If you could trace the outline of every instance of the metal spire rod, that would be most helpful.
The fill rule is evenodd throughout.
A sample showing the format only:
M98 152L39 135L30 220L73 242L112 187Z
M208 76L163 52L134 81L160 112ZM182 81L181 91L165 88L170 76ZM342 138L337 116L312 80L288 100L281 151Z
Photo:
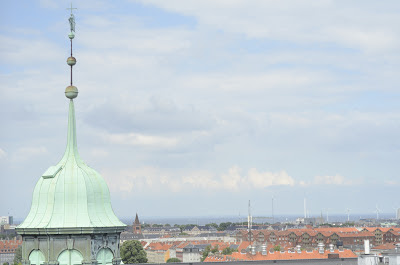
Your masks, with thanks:
M69 20L71 33L69 35L70 40L71 44L71 53L70 58L73 58L72 45L72 41L74 37L75 29L75 18L73 14L73 10L78 8L73 8L72 5L72 1L71 3L71 7L66 9L71 11L71 12ZM74 64L70 64L71 68L70 79L70 84L72 87L73 82L72 73L72 68Z
M66 93L65 91L67 98L72 99L77 97L78 93L77 87L73 86L73 67L76 63L76 59L73 56L73 46L72 42L75 36L75 18L72 12L74 8L75 9L78 9L72 7L72 3L71 2L71 7L66 9L71 11L71 13L69 19L70 28L70 32L68 36L70 40L70 56L67 60L67 63L70 67L70 86L66 87Z
M73 83L73 73L72 75L73 70L72 72L73 65L70 65L70 84L72 87ZM72 39L70 39L71 47L71 55L69 56L73 57L72 48Z

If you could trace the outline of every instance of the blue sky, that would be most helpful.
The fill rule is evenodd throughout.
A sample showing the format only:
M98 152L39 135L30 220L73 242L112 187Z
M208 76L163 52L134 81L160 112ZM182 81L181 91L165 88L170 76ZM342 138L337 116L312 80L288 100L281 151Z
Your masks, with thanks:
M400 119L399 75L400 69L400 2L387 0L384 4L373 1L239 1L128 0L124 1L87 1L76 3L76 23L74 82L80 92L76 102L78 145L82 158L105 178L109 186L115 212L120 217L133 217L136 211L142 216L209 216L236 215L247 211L247 201L251 199L255 216L271 214L271 197L275 197L275 214L303 214L303 196L307 196L309 215L318 215L325 209L341 215L348 207L355 213L373 213L377 204L383 212L394 212L393 207L400 207L399 187ZM4 2L0 27L0 53L3 63L0 67L0 106L2 125L0 136L0 177L5 186L0 195L0 213L24 218L29 210L33 187L43 172L61 158L66 142L68 101L63 94L69 80L69 71L66 61L69 51L68 1L42 1Z

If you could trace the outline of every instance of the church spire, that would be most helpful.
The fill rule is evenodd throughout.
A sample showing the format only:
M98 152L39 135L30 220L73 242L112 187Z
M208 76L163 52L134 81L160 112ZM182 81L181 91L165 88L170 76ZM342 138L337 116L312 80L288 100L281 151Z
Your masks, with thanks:
M90 249L99 249L97 244L109 248L115 253L114 259L106 262L98 262L98 264L119 264L119 234L125 230L125 225L115 215L112 209L110 195L106 182L99 173L85 164L78 154L77 146L76 127L74 101L78 94L78 89L72 84L72 69L77 60L72 56L72 41L75 36L75 19L71 9L71 14L69 18L70 30L69 37L71 44L71 55L66 62L71 68L71 83L65 90L65 94L69 101L68 129L67 146L63 158L55 165L49 167L39 179L35 187L30 212L22 224L17 227L17 232L23 235L50 235L54 238L62 234L63 240L69 240L63 244L67 246L71 240L79 243L73 243L73 248L77 248L84 257L78 259L89 263L93 260L98 260L97 256L105 257L104 253L100 255L90 251ZM56 249L55 243L46 244L53 241L46 238L45 244L39 243L39 249L46 249L44 253L50 249ZM63 260L57 260L57 256L50 256L50 259L39 263L56 262L62 264L73 264L65 262L66 256L59 255ZM105 242L100 244L92 238L82 237L81 234L100 234ZM25 242L24 238L25 254L24 259L29 261L26 254L31 253L33 245ZM92 240L88 246L87 240ZM80 238L73 238L78 234ZM72 250L68 246L68 253Z
M66 88L65 93L66 97L72 100L72 99L77 97L78 93L77 87L73 85L73 74L72 76L73 71L73 67L76 63L76 59L73 55L72 43L75 36L75 18L72 12L74 8L75 9L78 9L72 7L72 3L71 2L71 7L66 9L69 9L71 12L69 20L70 28L70 34L68 35L70 40L70 50L71 48L70 56L67 60L67 63L70 67L70 84L71 85Z
M70 86L66 87L65 93L66 97L70 99L69 109L68 128L67 146L63 160L70 156L74 156L76 161L80 161L80 159L77 148L76 130L75 113L73 99L78 96L78 91L76 86L73 86L73 81L72 76L73 67L76 63L76 59L73 57L72 48L72 42L75 36L75 18L72 11L78 8L73 8L71 2L71 6L72 7L68 8L71 12L69 19L70 29L69 37L71 45L70 57L67 59L67 63L70 67Z

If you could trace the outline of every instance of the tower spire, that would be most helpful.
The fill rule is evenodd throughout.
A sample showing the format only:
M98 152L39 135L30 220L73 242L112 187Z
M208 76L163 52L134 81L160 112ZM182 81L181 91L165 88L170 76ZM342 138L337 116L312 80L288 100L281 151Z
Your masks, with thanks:
M75 18L73 14L73 10L78 8L73 8L71 2L71 7L66 9L69 9L71 12L69 19L70 28L70 32L68 36L70 40L70 56L67 60L67 63L70 67L70 85L66 88L65 93L66 97L72 100L72 99L77 97L78 93L77 87L73 85L73 67L76 63L76 58L73 57L73 54L72 43L75 36Z
M66 87L65 93L66 97L70 99L68 126L67 148L64 155L63 160L69 158L67 157L73 156L77 162L81 162L78 152L77 147L76 130L75 113L73 99L77 97L78 93L77 87L73 85L72 73L73 67L76 63L76 59L73 57L72 48L72 41L75 36L75 18L72 11L78 8L73 8L71 2L71 6L72 7L68 8L71 12L69 19L70 28L70 32L68 36L70 40L71 46L70 56L67 60L67 63L70 67L70 86Z

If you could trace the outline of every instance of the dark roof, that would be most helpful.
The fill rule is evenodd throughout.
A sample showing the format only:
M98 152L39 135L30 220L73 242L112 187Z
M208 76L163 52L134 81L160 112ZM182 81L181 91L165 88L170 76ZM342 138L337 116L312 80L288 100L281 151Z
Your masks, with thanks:
M140 225L139 218L138 220L138 215L136 212L136 215L134 223L136 225Z
M120 239L123 240L137 240L142 239L144 238L142 234L135 234L131 232L122 232L120 236Z
M211 236L218 237L227 236L227 233L214 232L211 232L207 233L202 233L197 236L200 237L213 237Z

